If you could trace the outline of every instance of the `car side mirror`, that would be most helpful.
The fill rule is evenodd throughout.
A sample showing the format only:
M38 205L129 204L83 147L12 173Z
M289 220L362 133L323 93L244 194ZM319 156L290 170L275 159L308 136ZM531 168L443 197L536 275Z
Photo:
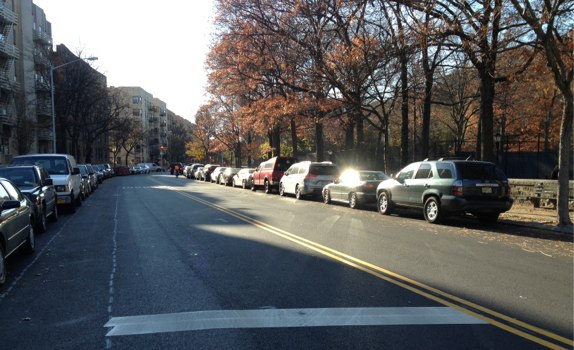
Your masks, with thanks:
M3 202L1 207L0 208L1 211L11 209L15 209L20 207L21 205L20 201L14 200L7 200Z
M42 185L45 186L53 186L53 179L49 178L47 178L43 180Z
M72 171L72 175L77 175L81 174L80 169L78 167L74 167Z

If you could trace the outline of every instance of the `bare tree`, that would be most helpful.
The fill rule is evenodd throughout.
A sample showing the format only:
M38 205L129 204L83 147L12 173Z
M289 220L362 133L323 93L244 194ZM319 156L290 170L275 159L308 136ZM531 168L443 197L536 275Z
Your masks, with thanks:
M557 207L560 226L571 226L572 222L569 216L568 207L569 185L569 173L571 169L570 158L572 153L571 146L573 129L574 109L574 97L572 89L574 74L573 65L572 36L574 32L572 28L572 14L574 10L574 2L567 0L548 0L544 1L511 0L519 15L525 20L536 35L537 43L542 49L546 57L548 66L554 78L555 84L562 94L563 108L560 134L559 167L559 180L558 203Z

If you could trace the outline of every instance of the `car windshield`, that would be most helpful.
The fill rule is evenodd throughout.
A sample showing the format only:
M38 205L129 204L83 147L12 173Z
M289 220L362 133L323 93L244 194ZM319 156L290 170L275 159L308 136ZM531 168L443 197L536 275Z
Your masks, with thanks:
M33 187L38 186L38 182L33 169L31 168L2 168L0 171L0 176L8 179L12 181L16 186L21 187Z
M38 164L43 166L50 175L67 175L71 173L68 167L68 163L66 157L49 157L35 156L33 157L26 157L16 158L12 160L11 164L17 165L20 164Z
M507 179L503 171L494 164L487 163L473 162L455 163L457 170L459 174L459 178L466 179L491 180L496 180L503 181Z
M361 173L360 171L360 177L361 181L368 181L385 180L389 178L382 172L381 172L362 171Z

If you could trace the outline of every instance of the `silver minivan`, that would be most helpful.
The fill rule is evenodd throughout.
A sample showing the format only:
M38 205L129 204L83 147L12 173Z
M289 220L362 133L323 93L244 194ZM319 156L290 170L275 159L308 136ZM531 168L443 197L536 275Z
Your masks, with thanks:
M339 168L331 162L317 162L303 161L292 165L283 175L279 184L279 193L282 197L286 194L294 194L297 199L300 199L304 196L312 195L319 196L322 194L322 190L324 186L332 182L335 178L339 176Z

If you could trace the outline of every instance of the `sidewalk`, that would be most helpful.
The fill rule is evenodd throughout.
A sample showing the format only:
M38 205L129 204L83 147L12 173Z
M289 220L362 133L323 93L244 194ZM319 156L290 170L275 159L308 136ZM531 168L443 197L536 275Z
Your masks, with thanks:
M534 208L530 202L519 203L515 202L512 208L509 212L503 213L500 216L499 222L506 224L513 225L530 227L547 231L559 234L564 234L573 235L574 231L574 226L566 227L558 227L557 213L555 209L539 208ZM574 212L570 210L570 217L574 223Z

